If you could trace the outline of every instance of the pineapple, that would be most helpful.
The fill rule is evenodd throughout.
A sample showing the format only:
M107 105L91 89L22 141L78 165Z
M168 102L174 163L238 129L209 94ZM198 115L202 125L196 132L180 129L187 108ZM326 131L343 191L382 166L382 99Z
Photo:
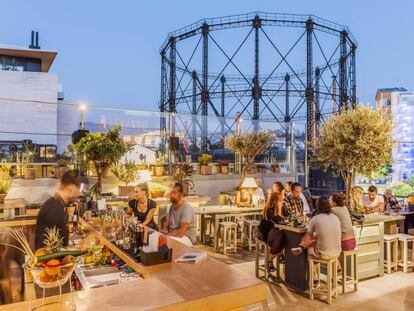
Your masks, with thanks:
M43 243L48 252L55 252L60 250L63 246L63 238L60 236L59 231L56 227L52 227L54 228L46 228L46 232L44 235L45 239Z

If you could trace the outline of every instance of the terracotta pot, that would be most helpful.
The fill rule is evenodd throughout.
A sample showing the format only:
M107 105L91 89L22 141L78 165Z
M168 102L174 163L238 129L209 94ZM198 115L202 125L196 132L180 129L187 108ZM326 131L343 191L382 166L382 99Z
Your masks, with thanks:
M7 197L7 192L6 194L0 194L0 204L3 204L5 200L6 195Z
M110 176L110 166L106 166L104 169L103 174L103 178L106 178Z
M265 169L266 171L265 167L257 167L257 172L260 173L265 173Z
M157 176L163 176L165 171L165 168L162 164L162 166L160 165L156 165L158 166L154 166L154 175Z
M218 164L214 164L210 165L212 169L212 174L216 174L220 173L221 169L220 170L220 165Z
M135 192L135 187L133 186L118 186L118 195L121 196L127 197L131 199L134 198Z
M36 178L36 169L34 168L24 168L24 179L32 180Z
M150 192L151 198L153 199L162 198L164 195L165 191L163 192Z
M200 165L200 174L203 175L211 175L212 173L212 167L208 165Z
M62 178L62 177L66 172L70 170L68 167L58 167L57 166L56 171L55 177L59 179Z
M222 165L221 168L221 174L228 175L229 173L229 169L228 165Z
M272 172L276 173L280 173L280 167L273 167L271 168Z

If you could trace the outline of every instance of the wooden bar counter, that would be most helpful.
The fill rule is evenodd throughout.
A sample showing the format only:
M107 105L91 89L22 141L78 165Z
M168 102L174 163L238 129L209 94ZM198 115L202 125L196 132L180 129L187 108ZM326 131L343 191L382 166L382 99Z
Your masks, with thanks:
M139 263L131 263L127 261L136 271L141 273L144 279L132 281L110 286L80 291L73 294L77 310L92 310L96 311L121 310L239 310L243 307L266 300L266 284L257 279L209 256L197 264L185 263L175 263L174 259L187 252L198 252L196 248L188 247L174 240L169 238L168 246L173 248L173 262L151 266L145 266ZM127 255L115 247L110 247L111 243L101 235L99 231L88 224L84 224L98 239L102 244L106 245L119 256L123 259L128 260ZM31 305L29 301L0 306L0 311L18 311L29 310ZM32 303L32 308L41 303L40 298ZM56 301L58 297L48 297L46 301ZM64 301L70 300L70 294L64 294Z

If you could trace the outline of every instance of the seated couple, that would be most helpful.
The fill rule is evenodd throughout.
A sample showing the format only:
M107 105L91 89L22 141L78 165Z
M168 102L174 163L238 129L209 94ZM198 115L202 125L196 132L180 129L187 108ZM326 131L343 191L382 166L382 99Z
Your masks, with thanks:
M355 249L356 242L351 217L347 207L345 205L346 196L342 193L336 193L329 199L322 197L317 200L316 209L317 215L310 221L307 232L303 238L299 246L290 250L295 256L301 253L308 248L308 254L316 258L331 257L338 257L342 251L350 251Z

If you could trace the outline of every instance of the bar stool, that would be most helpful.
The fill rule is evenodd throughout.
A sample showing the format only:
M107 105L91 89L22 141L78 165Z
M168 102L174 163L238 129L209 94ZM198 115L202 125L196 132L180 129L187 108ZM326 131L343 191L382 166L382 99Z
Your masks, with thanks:
M219 251L222 246L223 250L223 254L227 254L227 250L232 251L237 254L237 231L238 225L237 223L229 222L219 222L218 224L219 226L218 235L216 238L216 242L217 248Z
M200 234L202 237L202 241L205 245L206 244L207 236L210 244L213 237L213 233L214 229L213 230L214 223L213 219L214 220L212 215L203 215L201 227L201 231ZM207 232L207 227L208 229L208 235Z
M331 305L332 297L336 298L338 297L337 282L337 270L338 262L337 258L329 257L317 258L310 256L308 257L309 271L309 297L312 301L314 298L314 294L321 290L314 288L314 269L317 268L317 276L320 281L320 266L325 264L327 273L326 272L327 281L326 279L327 287L327 303Z
M386 252L384 263L386 270L386 271L389 275L392 271L392 269L398 272L398 235L392 235L384 234L384 241Z
M413 235L401 234L397 234L398 238L398 242L400 247L400 251L401 257L399 264L400 267L403 267L403 272L406 273L408 272L408 268L414 267L414 237ZM413 251L412 254L412 258L410 262L408 259L408 257L409 243L411 243Z
M341 258L342 271L341 273L342 293L345 294L346 292L346 287L349 286L353 286L355 291L359 290L358 289L358 251L355 247L355 249L351 251L342 251L340 258ZM351 267L350 271L348 271L348 258L350 259Z
M251 248L256 246L256 243L254 243L255 237L257 234L258 227L260 222L258 220L248 219L244 219L243 222L244 223L243 230L243 243L245 247L247 245L249 252L253 249Z
M266 280L271 274L268 268L268 264L270 255L270 249L269 245L265 242L256 237L255 240L255 249L256 253L255 260L255 273L256 277L260 278L260 272L264 272L264 276ZM276 255L275 262L276 260L276 277L280 279L280 264L279 259ZM260 255L262 247L263 247L264 251L264 263L262 266L260 263Z

